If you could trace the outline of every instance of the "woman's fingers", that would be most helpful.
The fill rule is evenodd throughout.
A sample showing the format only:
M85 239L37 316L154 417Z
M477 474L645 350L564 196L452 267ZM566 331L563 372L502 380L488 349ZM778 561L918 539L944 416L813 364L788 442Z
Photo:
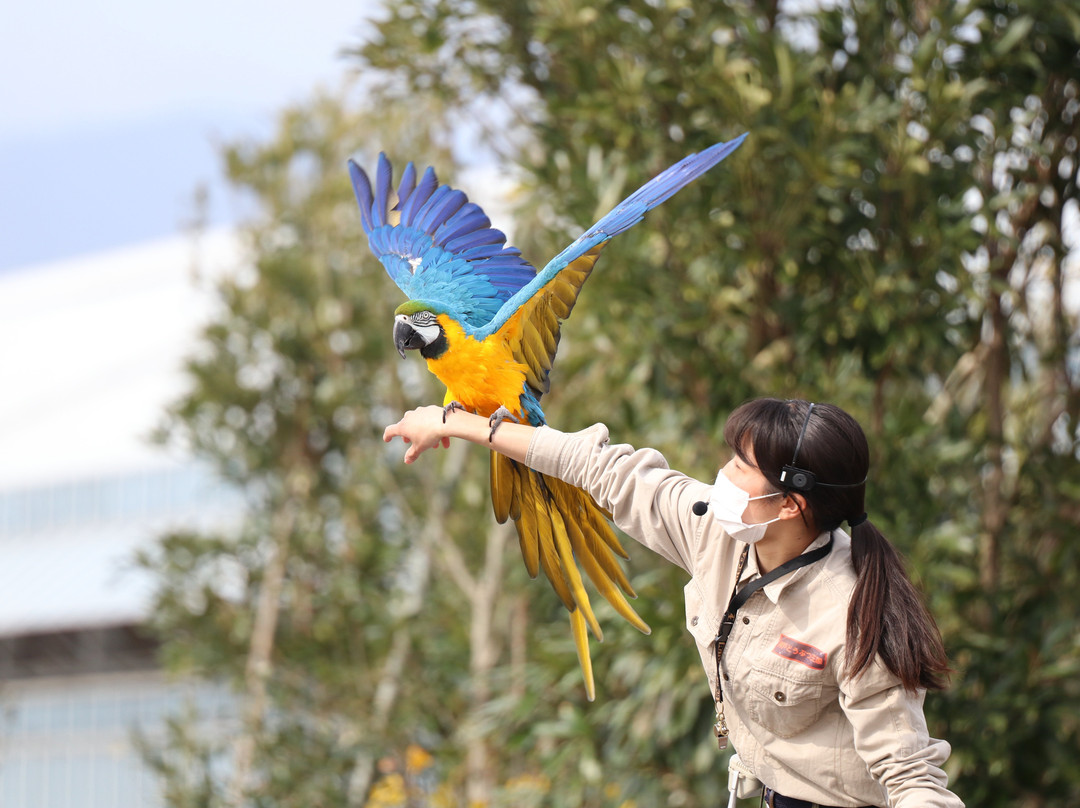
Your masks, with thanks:
M408 412L397 422L388 426L384 430L383 440L388 443L395 437L401 437L408 447L403 460L407 464L412 464L426 449L437 448L441 445L445 448L449 446L449 438L443 434L442 408L433 406L416 409Z

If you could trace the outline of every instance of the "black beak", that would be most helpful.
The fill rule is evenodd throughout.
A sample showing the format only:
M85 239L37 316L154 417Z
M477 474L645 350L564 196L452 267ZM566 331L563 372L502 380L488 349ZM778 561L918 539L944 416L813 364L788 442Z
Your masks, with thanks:
M394 326L393 335L395 347L402 358L406 357L406 350L423 348L424 344L422 337L405 320L396 320Z

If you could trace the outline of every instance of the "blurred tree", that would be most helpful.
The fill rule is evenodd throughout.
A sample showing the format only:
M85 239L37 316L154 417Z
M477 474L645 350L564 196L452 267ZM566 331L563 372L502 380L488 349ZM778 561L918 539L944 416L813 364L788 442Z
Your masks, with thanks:
M1032 805L1080 803L1080 775L1074 752L1080 745L1080 634L1064 615L1080 612L1080 567L1073 537L1080 522L1080 475L1076 474L1080 436L1080 279L1077 272L1080 241L1077 178L1080 143L1080 9L1070 2L974 2L965 6L965 41L950 60L963 81L980 89L971 106L967 129L974 134L966 197L980 245L966 256L960 291L969 320L980 327L968 340L965 353L947 375L930 417L950 439L937 451L943 462L934 486L952 501L956 523L942 525L942 533L962 546L973 536L977 543L956 559L972 561L942 587L937 611L952 615L952 644L963 673L944 705L960 764L972 775L963 781L971 803Z
M870 498L873 518L909 556L960 668L954 689L927 702L932 731L952 741L954 787L974 805L1080 803L1078 579L1076 549L1080 396L1076 250L1080 18L1067 0L828 4L641 2L399 0L356 54L367 93L362 100L323 98L284 113L274 139L228 150L229 178L257 200L260 213L246 230L254 268L221 286L222 311L189 366L193 391L174 407L165 434L188 444L248 494L252 507L238 536L170 535L146 562L161 574L156 621L171 668L228 678L243 696L237 747L218 751L182 720L157 758L175 805L715 805L727 784L709 730L713 708L694 646L682 631L682 573L635 552L630 572L653 636L642 638L598 604L608 641L594 653L599 700L585 703L559 603L541 586L527 587L519 560L489 516L484 453L460 446L401 471L380 430L404 408L440 399L419 362L399 362L390 343L390 314L401 298L364 246L343 163L357 149L368 166L382 147L399 166L411 158L454 182L463 139L498 157L520 184L513 243L540 265L633 187L684 155L747 130L752 136L733 157L608 246L565 331L546 411L560 429L607 421L616 439L661 448L675 466L707 479L723 460L719 434L728 410L751 395L787 395L838 402L866 424L875 453ZM228 752L231 783L213 774Z

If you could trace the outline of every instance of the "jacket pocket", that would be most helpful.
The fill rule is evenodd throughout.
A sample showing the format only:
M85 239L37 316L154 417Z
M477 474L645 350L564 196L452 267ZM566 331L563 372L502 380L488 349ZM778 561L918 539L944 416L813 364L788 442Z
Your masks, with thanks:
M782 738L790 738L811 726L825 708L825 690L821 676L793 676L768 669L754 667L747 676L748 694L748 712L752 720L776 736Z

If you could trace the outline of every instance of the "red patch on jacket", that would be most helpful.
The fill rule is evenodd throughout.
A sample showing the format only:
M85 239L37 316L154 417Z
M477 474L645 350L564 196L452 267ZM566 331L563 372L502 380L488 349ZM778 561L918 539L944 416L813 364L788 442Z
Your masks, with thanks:
M776 655L802 664L809 668L816 670L823 670L827 660L827 653L807 644L782 634L780 639L773 651Z

